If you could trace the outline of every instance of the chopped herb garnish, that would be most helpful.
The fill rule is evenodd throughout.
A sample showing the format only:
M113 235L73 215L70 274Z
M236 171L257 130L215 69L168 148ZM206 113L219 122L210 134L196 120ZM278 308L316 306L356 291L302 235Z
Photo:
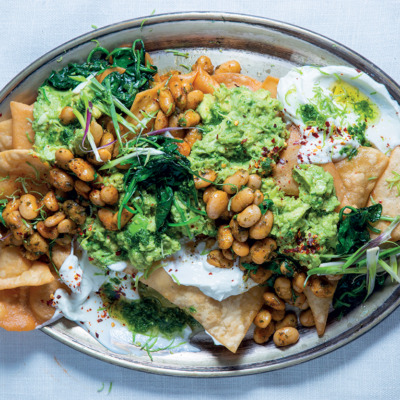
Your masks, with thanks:
M393 175L393 176L386 179L386 181L389 185L389 189L392 189L394 186L397 190L397 196L400 196L400 174L395 171L391 171Z

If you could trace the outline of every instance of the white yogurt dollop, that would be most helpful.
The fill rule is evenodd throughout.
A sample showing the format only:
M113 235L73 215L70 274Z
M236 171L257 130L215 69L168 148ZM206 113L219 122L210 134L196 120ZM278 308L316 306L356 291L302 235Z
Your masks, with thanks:
M348 127L353 127L361 121L358 106L364 104L371 106L371 118L361 118L366 124L365 137L374 147L387 154L400 144L400 108L383 85L376 82L366 74L352 68L343 66L313 67L307 66L292 70L278 82L277 97L282 103L286 117L300 128L302 135L298 163L327 163L331 161L337 161L346 157L346 153L342 150L360 147L360 142L348 132ZM324 133L320 126L305 123L299 110L301 106L310 104L316 107L322 116L326 116ZM358 98L356 108L350 99Z
M164 269L172 278L177 283L181 285L197 287L206 295L218 301L221 301L231 296L238 295L247 291L258 284L251 279L247 279L246 283L243 279L243 273L239 268L237 261L232 268L220 268L210 265L207 261L207 254L210 250L206 250L206 242L202 241L195 244L191 242L182 244L181 250L164 261Z

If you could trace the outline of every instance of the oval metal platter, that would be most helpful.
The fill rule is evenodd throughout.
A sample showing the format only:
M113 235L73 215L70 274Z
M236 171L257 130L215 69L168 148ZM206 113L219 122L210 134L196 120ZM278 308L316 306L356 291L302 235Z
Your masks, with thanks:
M81 36L61 46L41 57L18 75L0 93L0 111L5 119L9 117L9 104L11 100L33 102L38 88L53 69L60 69L70 62L82 62L93 47L93 40L99 40L102 46L109 48L140 38L144 40L147 49L161 72L171 69L183 69L182 64L192 65L200 55L207 54L215 65L234 58L242 64L243 73L262 80L268 75L282 77L291 67L305 65L347 65L359 69L386 86L394 99L400 103L400 88L394 81L376 66L358 54L338 43L307 30L280 22L252 16L225 13L191 12L159 15L117 23ZM237 353L233 354L220 346L214 346L210 338L203 333L195 335L191 343L199 348L199 352L181 352L164 354L154 353L152 362L146 353L135 355L121 355L110 352L98 343L85 331L72 322L63 319L50 326L42 328L44 332L59 341L77 350L112 364L147 372L177 376L208 377L234 376L264 372L299 364L332 351L357 338L388 316L400 303L400 287L393 286L388 283L383 290L375 294L363 305L353 310L339 321L331 316L324 338L319 338L314 330L301 329L298 344L280 350L270 343L264 346L256 345L249 334L244 340ZM168 49L176 49L190 54L187 59L164 51Z

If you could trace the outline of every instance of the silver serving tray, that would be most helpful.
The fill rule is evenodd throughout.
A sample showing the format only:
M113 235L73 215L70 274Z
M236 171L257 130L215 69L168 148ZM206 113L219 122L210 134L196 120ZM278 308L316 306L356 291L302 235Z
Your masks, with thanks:
M330 65L349 65L364 71L377 81L383 83L396 101L400 102L400 88L393 80L371 62L344 46L322 36L298 27L277 21L251 16L226 13L203 12L192 12L159 15L118 23L86 34L68 42L41 57L18 75L0 93L0 107L1 119L10 118L9 101L14 100L30 103L34 101L37 89L53 69L60 69L69 62L83 61L94 45L91 40L99 40L104 47L111 48L119 44L142 38L161 72L171 69L184 69L178 64L192 64L201 54L207 54L215 65L231 59L236 59L241 63L244 73L261 80L268 74L280 77L292 67L307 64ZM300 329L300 341L291 347L278 349L272 343L260 346L254 343L250 335L246 338L235 355L224 348L215 346L205 334L196 335L192 341L202 351L161 355L154 353L152 362L144 352L140 355L118 355L104 348L80 327L64 319L41 330L46 334L75 349L104 361L117 365L146 372L180 376L205 377L235 376L265 372L298 364L330 352L357 338L388 316L400 303L400 287L388 284L383 290L375 294L365 303L340 320L330 319L324 338L319 338L314 330ZM164 52L164 49L182 49L191 55L187 60Z

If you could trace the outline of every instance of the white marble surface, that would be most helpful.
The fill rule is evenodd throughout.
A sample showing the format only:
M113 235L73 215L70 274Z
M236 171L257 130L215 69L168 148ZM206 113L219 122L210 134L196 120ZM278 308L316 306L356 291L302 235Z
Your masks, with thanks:
M249 377L216 379L189 379L158 376L132 371L106 364L74 351L39 332L23 333L0 332L0 399L89 399L105 397L119 399L252 399L270 396L292 399L398 399L400 395L399 371L400 363L400 310L397 310L377 327L352 343L330 354L304 364L284 370ZM339 0L333 1L297 0L287 1L237 0L168 2L156 0L150 2L120 0L116 2L100 0L71 0L62 2L54 0L0 0L0 88L16 74L39 56L71 38L91 30L91 24L100 27L116 22L149 14L155 9L156 13L207 10L239 12L267 17L292 23L330 37L350 47L374 62L396 80L400 80L399 56L400 52L400 2L396 0L375 1L369 0L359 1ZM110 383L113 383L111 392L107 395ZM97 393L104 382L104 391Z

